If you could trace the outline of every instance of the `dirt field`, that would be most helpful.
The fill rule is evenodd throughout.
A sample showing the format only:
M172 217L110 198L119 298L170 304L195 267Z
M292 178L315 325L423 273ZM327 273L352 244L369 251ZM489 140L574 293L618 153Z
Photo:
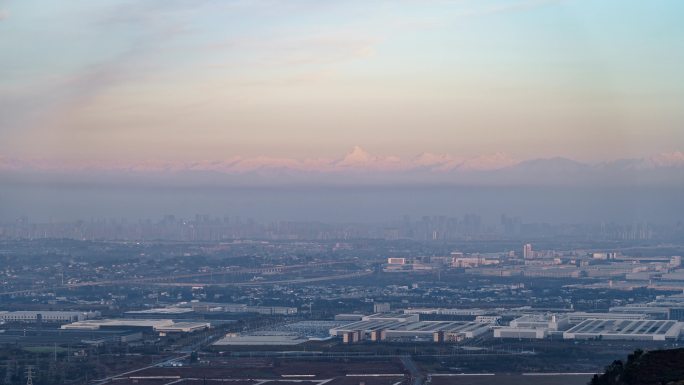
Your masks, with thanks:
M522 375L518 374L504 375L497 374L492 376L469 376L465 375L461 376L436 376L432 377L431 385L519 385L523 384L528 385L586 385L592 377L591 375L556 375L534 376Z
M399 361L358 361L354 362L309 360L269 359L240 359L234 360L222 358L195 366L150 368L116 380L115 385L164 385L169 383L178 384L206 384L220 383L234 385L311 385L317 385L324 380L331 380L326 384L337 385L392 385L402 382L407 378L403 367Z

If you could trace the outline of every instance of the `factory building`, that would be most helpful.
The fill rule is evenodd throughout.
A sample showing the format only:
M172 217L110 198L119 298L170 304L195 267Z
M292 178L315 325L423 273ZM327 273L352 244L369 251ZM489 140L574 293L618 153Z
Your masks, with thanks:
M546 314L543 315L539 314L535 314L531 315L524 315L511 321L509 325L515 328L546 328L553 331L560 330L569 324L568 318L566 315Z
M297 314L298 310L296 307L274 306L252 306L245 304L224 303L202 302L196 302L182 302L172 307L161 309L153 309L135 312L129 312L129 314L143 313L147 312L153 314L157 313L162 314L166 313L171 315L184 314L184 309L192 309L190 310L185 310L185 314L191 314L191 311L198 313L256 313L264 315L292 315Z
M411 308L402 310L406 314L412 314L435 315L441 315L464 316L478 316L485 315L492 312L482 309L468 309L446 308Z
M190 308L169 307L165 308L159 308L125 312L123 317L130 318L134 318L153 319L160 318L164 319L180 317L186 317L194 314L195 312Z
M661 341L678 339L681 332L683 323L670 320L639 320L606 319L602 320L586 320L564 332L563 339L589 339L634 340Z
M363 335L364 335L363 331L357 330L355 331L344 331L342 335L343 343L348 344L354 343L358 342L363 339Z
M309 341L325 341L332 338L329 333L330 328L343 324L343 322L335 321L299 321L291 323L274 325L274 327L267 329L261 329L245 333L229 333L223 338L213 344L218 346L225 345L261 345L265 346L294 345L300 344Z
M374 342L377 342L386 340L386 330L381 329L377 329L370 332L370 340Z
M673 307L669 309L669 319L673 320L684 321L684 307Z
M215 346L289 346L302 344L308 340L299 336L287 334L276 334L254 335L243 335L236 333L228 333L225 337L214 343Z
M503 327L499 328L494 328L494 338L504 338L527 339L545 339L548 335L548 329L536 328L518 328Z
M0 320L7 322L34 323L38 322L53 323L65 323L85 320L99 317L101 312L86 312L64 311L12 311L10 312L0 312Z
M361 321L364 316L363 314L355 314L351 313L353 314L338 314L334 316L334 320L337 321Z
M499 324L502 318L501 316L485 316L481 315L475 317L475 322L481 323L492 324Z
M30 328L5 329L0 335L0 345L10 344L20 346L30 346L61 345L65 344L74 345L86 344L87 345L100 346L108 344L134 343L143 339L142 333L134 331L117 330L68 330L45 328L36 329Z
M638 314L642 314L646 315L651 319L668 319L670 311L669 307L643 306L618 306L616 307L611 307L609 310L610 313L619 313Z
M368 339L372 341L395 340L423 340L428 341L437 339L438 342L452 342L468 338L474 338L484 334L491 330L491 324L480 322L448 321L419 321L417 315L410 315L390 317L381 317L376 315L364 317L361 321L354 322L330 329L330 336L341 336L346 344Z
M165 335L169 333L189 333L210 328L210 324L205 322L176 322L166 319L155 319L151 320L135 319L106 319L104 320L87 320L75 322L61 326L61 329L68 330L137 330L151 332L157 332L161 335Z
M581 322L586 320L599 319L612 319L635 320L649 319L648 314L617 313L606 313L604 312L600 313L578 312L567 313L571 324L577 324Z
M473 322L451 321L421 321L419 322L407 323L385 330L386 339L391 340L409 339L414 340L433 340L435 333L442 333L446 336L444 342L453 342L478 337L488 332L492 327L488 324Z
M569 319L567 315L546 314L529 314L517 318L510 322L508 327L500 327L494 329L494 338L541 339L548 337L551 332L555 332L566 329L570 324Z

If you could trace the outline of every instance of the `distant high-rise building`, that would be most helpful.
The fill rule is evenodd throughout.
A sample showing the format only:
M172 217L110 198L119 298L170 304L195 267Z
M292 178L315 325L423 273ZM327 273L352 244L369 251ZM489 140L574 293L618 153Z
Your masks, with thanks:
M532 248L532 245L528 243L523 246L523 256L525 259L529 259L534 258L534 252Z

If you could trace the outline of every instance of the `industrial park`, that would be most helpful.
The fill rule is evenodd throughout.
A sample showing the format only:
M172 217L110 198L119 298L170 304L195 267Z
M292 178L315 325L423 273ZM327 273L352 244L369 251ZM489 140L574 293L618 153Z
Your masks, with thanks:
M680 255L671 247L641 247L651 241L631 241L601 249L601 241L575 241L574 249L551 248L517 241L456 241L451 244L408 241L251 241L166 244L153 242L25 241L5 240L5 250L25 249L22 261L42 265L48 257L55 268L44 270L14 266L13 252L4 251L3 290L0 294L0 344L23 359L6 361L5 378L26 379L22 366L31 365L33 376L87 377L92 384L175 383L203 381L205 367L212 375L207 380L227 378L242 381L352 381L390 385L412 379L439 381L471 380L486 373L555 374L535 380L552 379L586 384L605 358L644 348L674 348L684 344L684 283ZM340 372L329 366L341 362L350 365L374 364ZM111 259L122 252L139 256L127 259ZM85 372L70 372L74 365L90 368ZM297 373L282 370L305 364ZM235 372L235 364L245 370Z

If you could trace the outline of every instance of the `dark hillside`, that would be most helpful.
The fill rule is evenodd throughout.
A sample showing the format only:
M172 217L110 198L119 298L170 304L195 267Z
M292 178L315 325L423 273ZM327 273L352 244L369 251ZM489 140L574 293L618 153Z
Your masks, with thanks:
M619 360L615 361L607 367L603 374L595 376L590 383L590 385L666 385L684 384L684 348L679 349L661 350L646 352L638 350L629 355L626 362Z

